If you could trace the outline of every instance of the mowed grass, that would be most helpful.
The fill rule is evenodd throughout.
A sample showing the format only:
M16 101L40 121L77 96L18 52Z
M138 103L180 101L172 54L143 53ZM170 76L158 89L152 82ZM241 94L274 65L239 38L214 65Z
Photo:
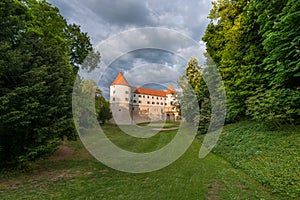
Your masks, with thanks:
M286 125L279 129L273 128L271 126L248 121L244 121L226 126L221 137L213 151L215 153L221 156L233 164L232 165L243 170L262 184L269 187L273 193L279 194L286 199L300 199L300 126L290 126Z
M241 171L232 167L230 164L214 154L210 154L204 159L198 159L198 152L201 145L196 139L191 146L182 157L175 162L165 168L151 173L133 174L117 171L102 164L91 156L86 150L80 141L74 142L65 142L53 157L33 164L24 171L7 170L2 170L0 174L0 199L99 199L103 200L108 199L133 200L138 199L156 199L176 199L180 200L187 199L189 200L198 199L277 199L278 197L271 195L269 191L253 179ZM120 146L133 151L142 152L152 151L163 146L172 140L177 130L167 131L162 131L155 136L149 139L141 139L133 138L121 132L117 126L113 125L105 125L103 129L110 139Z
M138 126L146 126L156 128L170 128L175 127L180 125L180 122L174 121L175 122L171 121L161 122L157 121L159 122L154 122L150 123L148 122L138 124Z

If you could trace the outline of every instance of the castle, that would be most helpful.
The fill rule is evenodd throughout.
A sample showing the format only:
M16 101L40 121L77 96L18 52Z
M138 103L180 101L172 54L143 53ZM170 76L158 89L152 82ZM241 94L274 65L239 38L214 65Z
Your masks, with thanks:
M115 123L122 124L127 124L147 122L164 120L169 121L173 121L178 120L179 116L178 99L174 87L171 85L167 91L163 90L155 90L147 88L138 88L130 86L122 73L119 73L115 80L114 80L110 86L110 107L113 115L113 119Z

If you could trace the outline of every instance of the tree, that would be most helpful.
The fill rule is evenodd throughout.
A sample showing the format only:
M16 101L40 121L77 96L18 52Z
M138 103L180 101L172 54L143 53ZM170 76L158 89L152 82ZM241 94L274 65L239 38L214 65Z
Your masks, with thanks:
M96 82L92 80L79 80L75 86L73 98L77 98L73 102L73 108L75 113L74 115L74 119L78 125L77 129L78 128L90 128L99 125L95 118L103 124L112 117L112 112L111 114L110 108L109 101L105 100L105 99L102 95L102 91L98 88ZM77 105L74 105L75 101Z
M21 1L13 0L2 0L0 4L1 27L0 34L0 77L0 161L19 162L33 160L45 154L53 151L57 146L62 138L75 139L76 135L72 118L72 92L74 81L77 75L78 68L82 63L84 57L88 55L92 48L89 38L77 28L75 34L63 17L59 14L59 10L44 1L26 0ZM78 44L83 48L74 48Z
M260 26L262 37L262 45L266 52L265 56L259 66L265 71L262 77L264 81L264 86L255 90L255 95L247 100L248 114L250 116L257 120L274 123L278 128L280 124L297 122L300 117L299 98L300 100L300 89L299 85L300 81L300 57L299 28L300 12L299 14L300 5L300 1L289 0L281 1L277 0L269 3L267 7L265 7L267 1L253 1L252 3L253 9L257 17L257 22Z
M255 0L251 1L243 0L234 1L230 0L219 0L215 2L209 16L211 21L207 28L203 39L207 45L207 52L215 62L222 76L227 92L227 121L230 122L250 117L254 119L271 121L271 117L267 118L258 116L264 116L266 108L274 108L278 106L274 98L286 99L279 102L286 109L278 109L276 116L280 115L281 123L296 121L300 116L300 112L297 106L300 93L299 89L300 75L300 71L299 64L300 60L299 41L299 14L300 2L296 0L276 0L272 1L262 0ZM281 91L280 96L277 91ZM262 98L266 94L266 99ZM277 117L272 118L276 121ZM275 116L271 112L270 115Z
M193 123L198 126L199 133L206 133L208 129L211 119L211 110L210 97L208 89L204 80L201 74L205 73L205 69L200 66L198 60L195 58L191 58L188 63L185 70L185 74L186 80L188 84L183 84L186 82L183 80L181 80L180 85L183 90L183 103L181 106L181 111L183 115L187 121Z
M112 117L112 113L110 109L110 102L103 97L102 95L102 91L97 87L95 93L95 108L98 121L102 123L103 124L105 124L108 119L109 121Z
M248 1L244 0L235 1L225 0L219 0L213 3L213 7L209 15L211 21L207 28L203 40L206 42L208 55L214 60L221 74L226 88L227 96L227 121L234 121L243 118L245 115L245 99L250 96L253 88L257 84L255 78L256 69L253 68L252 57L247 60L245 54L253 49L251 45L253 42L253 36L247 34L252 32L252 30L248 31L253 27L245 24L245 16L247 12L243 11L248 6Z
M105 124L107 120L108 120L112 118L112 114L110 109L110 105L108 100L106 100L102 97L99 102L100 106L98 113L98 120L103 124ZM98 103L97 100L96 103Z

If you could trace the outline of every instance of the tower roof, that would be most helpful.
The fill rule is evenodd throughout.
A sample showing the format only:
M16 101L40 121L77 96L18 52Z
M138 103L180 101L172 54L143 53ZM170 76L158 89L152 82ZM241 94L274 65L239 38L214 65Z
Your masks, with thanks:
M167 94L174 94L176 90L174 88L172 84L171 84L167 91Z
M121 72L120 72L114 81L111 85L122 85L129 86L130 87L129 83L127 81Z

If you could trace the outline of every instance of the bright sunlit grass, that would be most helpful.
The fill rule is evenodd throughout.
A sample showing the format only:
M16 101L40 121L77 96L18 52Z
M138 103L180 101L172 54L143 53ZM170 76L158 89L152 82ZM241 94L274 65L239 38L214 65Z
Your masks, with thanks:
M198 141L194 141L192 145L181 158L166 168L151 173L133 174L125 173L117 171L106 166L97 161L85 150L80 141L75 142L67 142L61 147L63 151L55 155L51 158L32 165L24 172L10 172L4 169L0 174L0 199L113 199L177 199L191 199L276 199L276 196L271 196L266 188L265 188L241 171L234 168L228 163L214 154L210 154L204 159L199 159L198 156L200 145ZM140 151L147 152L163 146L169 142L176 135L176 130L170 131L162 131L148 141L143 139L133 139L120 132L117 126L109 124L102 127L109 138L121 147L134 151ZM63 155L66 151L70 154Z

